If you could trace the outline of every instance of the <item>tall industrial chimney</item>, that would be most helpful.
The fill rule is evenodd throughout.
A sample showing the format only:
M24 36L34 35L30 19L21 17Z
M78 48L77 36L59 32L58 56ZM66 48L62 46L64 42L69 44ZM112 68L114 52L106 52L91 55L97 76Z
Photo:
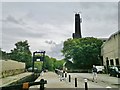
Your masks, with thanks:
M75 33L73 33L73 39L76 38L82 38L81 31L81 21L82 23L80 16L81 15L76 13L75 16Z

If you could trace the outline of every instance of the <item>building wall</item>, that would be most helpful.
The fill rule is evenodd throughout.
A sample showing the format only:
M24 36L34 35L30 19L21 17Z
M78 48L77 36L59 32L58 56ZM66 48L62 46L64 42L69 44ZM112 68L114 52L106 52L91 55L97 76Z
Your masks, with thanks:
M108 63L110 64L107 66L111 66L115 65L113 66L120 65L120 31L116 33L115 32L112 36L111 34L110 38L102 45L101 50L101 56L103 56L103 65L106 66L107 65L106 60L110 61Z

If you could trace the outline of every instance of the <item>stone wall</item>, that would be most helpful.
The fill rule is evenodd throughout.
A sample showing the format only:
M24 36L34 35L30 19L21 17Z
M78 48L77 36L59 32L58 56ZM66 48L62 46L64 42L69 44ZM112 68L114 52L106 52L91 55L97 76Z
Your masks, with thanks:
M1 78L6 77L11 75L15 75L21 73L25 71L25 63L15 61L11 60L0 60L0 65L1 63L2 67L0 67L0 78L3 77Z

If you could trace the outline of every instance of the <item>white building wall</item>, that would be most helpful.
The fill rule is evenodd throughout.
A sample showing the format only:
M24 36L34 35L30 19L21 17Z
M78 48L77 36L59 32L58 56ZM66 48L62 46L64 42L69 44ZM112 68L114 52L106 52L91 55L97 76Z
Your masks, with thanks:
M101 49L101 54L103 57L103 65L107 66L106 65L106 58L108 58L109 62L109 66L110 64L111 66L110 61L112 58L113 60L114 65L116 65L116 60L114 59L119 59L119 66L120 64L120 32L116 33L112 35L111 36L102 46Z

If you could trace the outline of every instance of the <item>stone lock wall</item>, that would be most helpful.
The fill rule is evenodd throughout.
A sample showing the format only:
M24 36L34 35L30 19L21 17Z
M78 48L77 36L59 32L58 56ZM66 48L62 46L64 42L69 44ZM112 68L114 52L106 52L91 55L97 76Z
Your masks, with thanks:
M11 75L15 75L21 73L25 71L25 63L15 61L11 60L0 60L1 67L0 68L0 78L3 78Z

